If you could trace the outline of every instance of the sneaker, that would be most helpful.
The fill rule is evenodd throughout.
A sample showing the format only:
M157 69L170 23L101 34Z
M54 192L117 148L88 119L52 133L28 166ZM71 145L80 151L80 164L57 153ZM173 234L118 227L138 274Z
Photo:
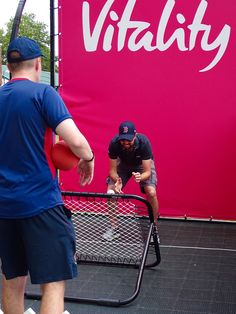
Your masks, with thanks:
M157 237L157 241L159 245L160 243L160 238L157 226L155 224L153 227L152 235L151 236L150 243L154 243L153 233L154 235L155 233Z
M110 241L111 241L118 238L120 235L118 231L116 230L118 229L110 228L103 234L102 238L103 237L105 240Z

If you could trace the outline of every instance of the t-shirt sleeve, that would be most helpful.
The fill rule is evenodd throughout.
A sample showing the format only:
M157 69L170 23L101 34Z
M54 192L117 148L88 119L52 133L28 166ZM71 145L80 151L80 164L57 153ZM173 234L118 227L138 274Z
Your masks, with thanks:
M109 145L108 151L108 155L110 159L116 159L118 157L117 152L116 145L113 140L112 140Z
M142 144L142 160L146 160L154 158L153 157L153 155L151 146L150 141L146 138L145 138Z
M44 118L49 127L53 129L54 132L55 130L59 123L60 123L64 120L72 117L67 108L65 104L60 96L51 86L47 86L45 89L42 102L42 110Z

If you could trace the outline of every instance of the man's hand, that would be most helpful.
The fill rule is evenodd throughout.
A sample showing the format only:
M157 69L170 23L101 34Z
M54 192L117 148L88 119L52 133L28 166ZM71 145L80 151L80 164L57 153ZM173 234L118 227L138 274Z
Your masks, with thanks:
M115 189L114 187L115 192L119 194L123 193L122 190L122 179L120 178L118 178L114 185Z
M135 182L139 183L141 180L141 173L139 172L132 172L132 174L134 178Z
M80 184L83 186L92 182L94 174L94 160L89 162L85 160L81 159L78 164L78 172L80 175Z

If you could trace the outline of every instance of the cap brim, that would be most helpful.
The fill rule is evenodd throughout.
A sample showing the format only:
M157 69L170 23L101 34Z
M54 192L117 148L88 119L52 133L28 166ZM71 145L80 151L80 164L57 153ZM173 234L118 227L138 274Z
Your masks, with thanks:
M40 57L47 58L42 54L35 54L37 55L30 56L26 58L18 57L20 58L12 58L8 56L7 58L7 62L10 63L17 63L21 62L35 59Z
M127 135L120 135L118 138L119 142L121 140L125 140L132 141L134 139L135 135L125 134Z

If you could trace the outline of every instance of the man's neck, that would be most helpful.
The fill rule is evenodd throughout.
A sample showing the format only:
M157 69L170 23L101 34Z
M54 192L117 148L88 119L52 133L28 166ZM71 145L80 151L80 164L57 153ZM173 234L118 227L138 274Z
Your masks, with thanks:
M15 79L27 79L33 81L35 81L34 77L30 73L18 72L16 73L12 73L12 77L10 78Z

